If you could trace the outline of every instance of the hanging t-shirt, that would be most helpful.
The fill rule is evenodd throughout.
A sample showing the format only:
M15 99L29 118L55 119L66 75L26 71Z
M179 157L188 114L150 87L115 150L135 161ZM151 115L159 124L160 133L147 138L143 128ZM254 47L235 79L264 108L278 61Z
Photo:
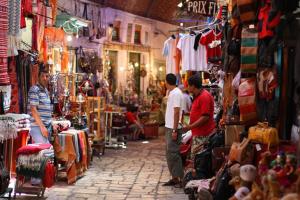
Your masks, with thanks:
M194 48L194 44L196 39L196 35L185 35L184 37L180 38L177 47L180 51L181 49L182 61L182 70L185 71L206 71L208 70L207 63L207 59L206 50L205 46L204 46L200 44L196 51Z
M167 74L171 73L176 74L176 65L175 61L176 51L176 40L172 38L170 38L165 41L163 49L163 56L167 57L166 58L166 74Z
M217 41L221 41L222 37L222 32L216 34L215 30L211 30L205 34L203 34L200 40L200 44L204 45L206 47L207 53L207 59L208 61L211 59L218 57L218 58L222 56L222 54L221 45L214 45L213 42Z

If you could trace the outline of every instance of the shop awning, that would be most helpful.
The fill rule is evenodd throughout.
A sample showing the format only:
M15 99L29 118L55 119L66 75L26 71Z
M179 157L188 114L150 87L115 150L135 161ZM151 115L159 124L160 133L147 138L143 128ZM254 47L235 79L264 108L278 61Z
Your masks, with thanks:
M57 14L55 26L58 27L62 27L63 29L67 34L78 33L79 28L88 27L91 22L91 21L86 20L78 17L72 16L68 14L64 13L62 13L58 15Z

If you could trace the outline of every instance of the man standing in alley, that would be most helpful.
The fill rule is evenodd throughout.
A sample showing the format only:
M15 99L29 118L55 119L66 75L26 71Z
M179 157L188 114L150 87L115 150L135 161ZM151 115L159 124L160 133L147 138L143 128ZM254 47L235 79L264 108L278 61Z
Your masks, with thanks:
M181 180L183 177L183 168L182 161L180 153L180 146L181 140L182 130L178 129L182 114L183 95L180 89L176 87L176 76L173 74L167 74L166 79L166 86L169 93L167 101L167 105L165 117L165 125L166 129L165 133L166 145L166 155L169 171L172 177L172 179L165 183L164 182L164 186L180 186Z
M192 139L191 156L192 161L196 153L202 150L203 144L207 142L209 137L215 130L216 125L213 118L214 114L214 99L212 95L206 90L202 88L202 81L201 76L197 74L192 76L188 80L188 88L189 92L193 95L193 102L191 107L190 116L190 121L189 125L188 125L183 128L184 133L190 130L192 131Z
M38 83L30 88L28 95L28 108L30 112L31 118L31 124L32 122L30 134L32 137L35 143L49 143L51 120L52 109L50 97L49 93L47 88L49 83L49 78L50 76L48 70L41 64L38 77Z

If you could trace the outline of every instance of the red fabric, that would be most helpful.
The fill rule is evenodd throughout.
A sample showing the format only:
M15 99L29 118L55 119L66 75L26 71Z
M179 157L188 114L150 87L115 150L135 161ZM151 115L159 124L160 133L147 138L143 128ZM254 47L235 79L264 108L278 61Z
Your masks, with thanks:
M17 156L21 154L25 155L30 154L34 154L40 152L42 150L48 149L53 145L49 144L33 144L35 145L26 146L22 147L17 150Z
M207 59L209 60L211 58L217 57L221 57L222 55L221 45L218 46L214 48L210 48L209 45L210 44L214 41L217 40L221 40L222 38L222 32L221 32L218 34L217 35L213 29L206 34L202 35L201 39L200 40L200 44L206 46L207 54Z
M24 146L28 144L27 143L29 132L28 130L23 130L18 132L18 136L15 140L14 138L13 151L13 155L11 171L14 173L16 169L16 156L17 158L16 152L18 148L19 150L19 148Z
M260 9L258 17L259 22L258 26L259 34L259 39L262 39L268 37L273 37L274 35L274 28L280 23L281 13L279 12L272 18L269 17L269 16L271 9L271 5L270 3L266 3L265 6Z
M209 116L209 120L205 125L192 129L192 135L195 136L206 136L210 135L213 131L215 129L216 125L213 118L214 112L214 100L212 96L208 91L204 90L203 90L199 96L195 98L195 99L192 104L190 115L190 124L192 124L196 121L202 116L204 115L208 115Z
M126 114L126 118L127 120L130 124L134 124L137 119L137 117L131 112L127 112Z
M45 168L45 172L44 175L45 173L43 180L43 186L47 188L49 188L53 186L55 181L55 170L56 172L54 165L50 162L48 162Z

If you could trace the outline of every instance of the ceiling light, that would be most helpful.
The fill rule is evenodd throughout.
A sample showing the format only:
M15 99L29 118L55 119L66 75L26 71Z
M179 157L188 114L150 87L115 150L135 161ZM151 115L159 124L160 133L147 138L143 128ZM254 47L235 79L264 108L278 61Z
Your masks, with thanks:
M183 23L180 23L180 26L183 27Z
M133 65L136 67L140 66L139 65L139 63L137 62Z
M163 70L163 68L161 67L159 67L159 71L162 72Z
M181 1L177 6L180 8L184 7L183 6L183 3Z
M71 37L73 36L69 35L67 37L67 41L70 42L71 42L73 38Z

